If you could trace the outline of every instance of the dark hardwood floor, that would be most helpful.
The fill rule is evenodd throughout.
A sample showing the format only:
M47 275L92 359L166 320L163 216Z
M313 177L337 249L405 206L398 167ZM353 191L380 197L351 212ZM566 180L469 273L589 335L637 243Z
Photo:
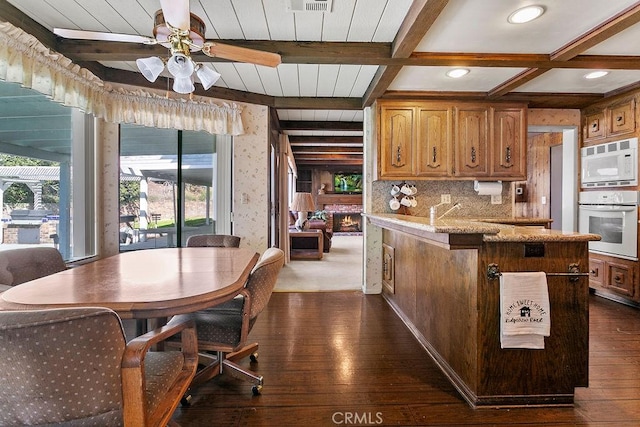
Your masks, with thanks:
M330 426L343 425L460 426L518 425L543 426L640 426L640 311L599 297L590 296L590 387L577 389L574 408L471 409L451 385L380 295L364 295L359 292L322 292L318 293L274 293L268 307L259 318L251 334L252 339L260 342L259 362L252 367L264 377L265 385L262 395L253 398L248 384L226 377L219 377L193 391L192 406L177 409L174 420L183 426Z

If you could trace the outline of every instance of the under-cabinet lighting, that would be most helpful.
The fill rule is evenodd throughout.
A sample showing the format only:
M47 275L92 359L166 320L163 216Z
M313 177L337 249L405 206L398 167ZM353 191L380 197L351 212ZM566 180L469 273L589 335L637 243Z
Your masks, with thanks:
M529 6L517 10L510 14L508 18L508 22L515 24L527 23L541 16L545 11L544 7L537 5Z

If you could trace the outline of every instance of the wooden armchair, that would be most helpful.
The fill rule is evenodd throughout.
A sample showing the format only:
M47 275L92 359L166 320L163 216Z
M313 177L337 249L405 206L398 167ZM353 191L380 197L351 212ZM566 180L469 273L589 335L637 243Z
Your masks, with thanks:
M193 322L176 322L126 342L121 322L116 313L108 309L98 307L0 312L0 426L29 425L49 425L160 426L171 425L171 417L193 378L197 365L197 341ZM150 351L151 346L181 332L182 351Z

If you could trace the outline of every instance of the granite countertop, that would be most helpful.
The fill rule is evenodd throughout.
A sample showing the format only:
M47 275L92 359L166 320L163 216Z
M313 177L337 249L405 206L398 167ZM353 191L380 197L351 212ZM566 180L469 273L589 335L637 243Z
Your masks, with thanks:
M483 234L482 240L488 242L531 242L554 241L589 241L600 240L600 236L595 234L587 234L540 228L534 228L515 225L499 224L500 219L496 218L490 220L491 222L473 219L440 219L431 223L429 218L394 214L362 214L373 223L384 228L410 230L415 233L424 233L424 237L429 238L428 233L443 234ZM531 219L522 219L522 223L531 224ZM509 218L502 221L513 223L514 218Z

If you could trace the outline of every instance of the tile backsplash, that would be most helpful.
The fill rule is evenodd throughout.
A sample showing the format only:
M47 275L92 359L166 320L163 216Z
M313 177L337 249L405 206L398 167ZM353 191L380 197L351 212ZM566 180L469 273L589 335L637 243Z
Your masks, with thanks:
M408 208L408 213L415 216L429 217L430 207L441 202L441 194L449 194L451 198L451 204L443 204L438 207L438 215L442 215L456 203L461 205L460 209L455 210L447 214L447 218L508 218L512 217L511 187L510 182L502 181L502 204L491 204L491 196L485 195L480 196L474 189L474 181L388 181L374 181L372 188L372 201L373 213L401 213L390 208L389 202L393 197L390 192L393 185L412 184L416 186L417 190L415 197L417 201L417 206Z

